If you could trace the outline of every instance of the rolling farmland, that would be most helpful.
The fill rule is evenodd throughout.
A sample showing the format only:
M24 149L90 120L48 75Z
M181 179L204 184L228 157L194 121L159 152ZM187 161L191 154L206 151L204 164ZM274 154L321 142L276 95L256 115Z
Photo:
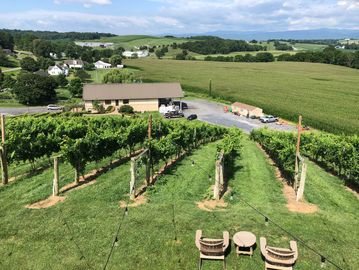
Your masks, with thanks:
M138 74L144 79L152 81L179 81L186 91L208 93L208 81L212 78L213 92L215 96L231 101L239 101L262 107L266 113L275 114L286 119L296 121L298 114L303 114L305 124L331 132L353 134L359 132L359 108L358 104L359 96L359 70L331 65L308 63L278 62L270 63L233 63L215 62L144 59L128 60L124 63L140 70Z

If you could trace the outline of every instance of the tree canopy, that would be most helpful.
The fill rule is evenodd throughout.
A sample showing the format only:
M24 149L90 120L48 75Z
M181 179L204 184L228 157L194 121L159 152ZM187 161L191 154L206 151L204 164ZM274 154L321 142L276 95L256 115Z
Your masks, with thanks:
M73 96L82 96L83 90L83 84L81 79L79 78L75 78L71 80L69 85L68 88L70 92Z
M18 75L17 80L13 87L13 91L20 103L28 105L37 105L52 101L56 98L56 94L55 90L57 86L55 80L51 77L43 77L36 74L26 72Z
M20 61L20 65L22 69L30 72L34 72L38 70L39 70L39 66L37 62L33 58L29 57L25 57Z

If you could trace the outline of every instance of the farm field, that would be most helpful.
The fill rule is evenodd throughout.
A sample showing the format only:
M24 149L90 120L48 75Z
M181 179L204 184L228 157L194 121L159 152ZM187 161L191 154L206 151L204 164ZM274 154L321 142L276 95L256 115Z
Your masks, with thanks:
M345 269L356 270L359 266L357 243L359 236L357 229L359 222L355 215L359 211L357 197L345 190L341 180L325 172L316 165L309 163L306 193L307 200L317 205L320 210L314 214L301 214L288 211L280 182L275 177L274 170L254 143L245 137L243 143L242 159L237 159L229 185L233 192L233 200L226 199L230 205L222 211L209 212L198 209L196 203L205 197L211 184L208 180L208 171L213 177L216 143L212 143L201 148L185 158L158 180L155 186L146 193L148 203L129 209L128 216L123 217L123 209L119 209L119 201L127 198L129 182L129 163L124 164L98 177L94 184L67 193L65 201L47 209L35 210L25 209L25 205L47 198L52 191L52 170L48 169L35 176L12 183L8 186L0 188L0 225L2 229L0 233L0 269L103 269L106 262L117 227L121 223L119 238L106 269L196 269L198 261L198 252L193 241L196 229L202 229L206 235L218 238L223 230L229 230L231 237L236 231L243 230L253 231L257 237L266 236L270 244L286 247L291 237L277 228L271 223L267 227L263 218L241 201L243 200L255 206L281 225ZM258 246L253 257L236 257L232 242L232 249L227 259L228 269L246 269L253 270L264 269L264 263L261 258ZM302 270L320 269L320 258L299 243L299 258L295 269ZM217 269L221 267L221 262L205 262L202 269ZM60 175L68 174L72 178L69 165L61 165ZM202 168L192 167L192 160ZM61 185L68 183L71 179L66 179ZM327 264L326 269L336 269Z
M212 92L218 97L230 101L238 101L261 107L267 113L277 115L288 120L297 121L298 113L303 115L305 124L334 133L358 134L359 130L359 110L356 102L359 98L359 70L332 65L309 63L279 62L269 63L234 63L145 59L126 59L125 64L139 69L138 76L149 81L179 81L186 92L195 92L208 93L209 80L212 79Z
M89 42L110 42L114 43L116 47L123 47L126 49L130 49L136 46L136 47L150 45L148 46L169 45L175 42L178 44L181 43L188 41L189 40L185 38L165 37L159 37L143 35L128 35L126 36L105 37L98 40L92 40Z

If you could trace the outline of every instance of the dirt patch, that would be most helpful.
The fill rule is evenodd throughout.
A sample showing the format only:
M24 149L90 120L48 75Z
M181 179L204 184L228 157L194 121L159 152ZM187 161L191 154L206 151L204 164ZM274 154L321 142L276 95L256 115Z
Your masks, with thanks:
M64 201L66 197L54 196L50 196L50 197L42 201L41 201L31 204L24 206L29 209L42 209L50 207L60 202L62 202Z
M139 195L141 196L136 197L135 200L131 200L127 205L127 202L125 201L120 201L119 204L120 208L126 208L126 206L129 207L136 207L147 203L147 198L143 195Z
M287 200L287 207L289 211L293 212L311 214L309 213L314 213L318 211L318 206L307 202L303 199L301 201L297 201L296 199L296 195L294 189L290 186L288 185L287 181L283 176L273 160L270 157L258 143L255 143L258 147L264 154L268 162L274 167L275 171L275 175L278 180L283 184L283 194Z
M202 210L210 212L215 211L224 211L225 209L228 205L229 204L223 201L225 200L222 199L220 200L206 200L199 202L196 203L198 208Z
M356 192L356 191L349 187L345 187L345 189L351 193L359 200L359 193Z

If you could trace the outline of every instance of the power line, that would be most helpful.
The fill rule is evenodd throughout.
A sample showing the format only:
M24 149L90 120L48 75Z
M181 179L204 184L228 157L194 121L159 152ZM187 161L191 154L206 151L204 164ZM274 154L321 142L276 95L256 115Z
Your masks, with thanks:
M63 215L61 208L59 208L59 210L60 216L63 222L63 225L65 225L70 235L70 240L74 243L81 255L80 260L84 259L86 264L88 268L88 269L92 269L92 268L88 262L80 246L75 239L73 232L70 227L67 221Z
M266 215L239 196L238 196L241 201L243 202L260 215L264 217L265 219L265 223L271 222L274 225L289 235L297 241L299 242L305 247L320 257L322 263L328 262L338 269L343 270L343 269L334 262L315 249L310 246L303 240L284 228L282 226L275 222L270 218ZM191 160L192 164L192 166L196 165L197 167L205 172L208 172L204 169L198 164L193 160Z
M255 207L249 203L239 196L239 200L240 200L260 215L264 217L266 223L270 222L277 227L289 235L297 241L301 243L302 245L310 250L321 258L321 262L323 263L326 261L331 264L338 269L344 270L336 264L336 263L329 259L321 253L315 249L310 246L303 240L286 229L274 221Z
M108 264L110 260L112 254L114 250L115 245L118 243L119 239L118 239L120 231L121 228L125 218L128 214L128 203L127 201L125 209L122 216L120 216L119 222L118 224L116 233L113 241L111 247L110 251L107 257L107 259L103 268L105 270L106 270Z

